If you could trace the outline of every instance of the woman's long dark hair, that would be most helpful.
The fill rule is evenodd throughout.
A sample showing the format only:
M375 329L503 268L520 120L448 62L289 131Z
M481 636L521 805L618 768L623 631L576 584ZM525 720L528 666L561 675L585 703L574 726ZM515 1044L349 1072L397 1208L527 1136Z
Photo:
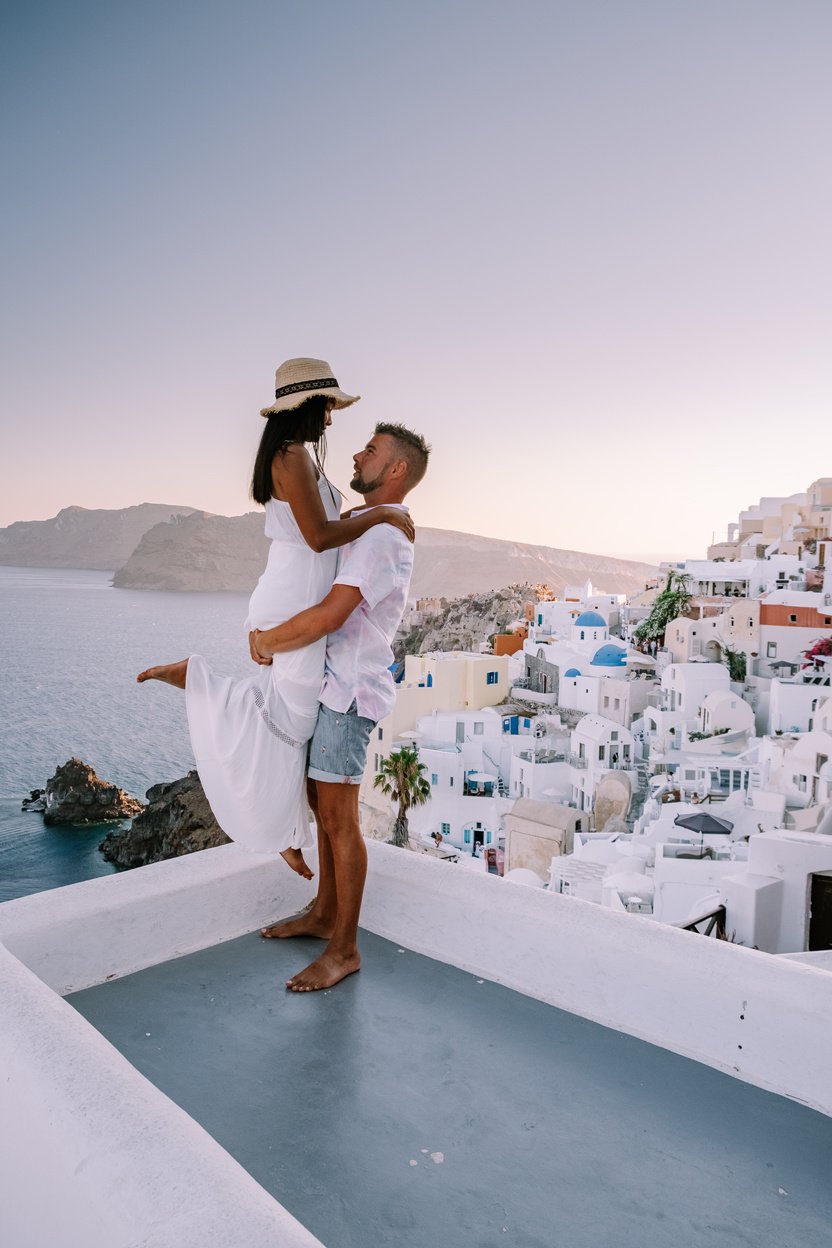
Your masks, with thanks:
M259 445L252 474L251 495L255 502L264 505L273 497L271 468L274 457L295 443L308 443L312 444L315 461L321 473L325 478L324 465L326 454L326 440L325 436L328 396L314 394L293 410L273 414L266 418L266 426Z

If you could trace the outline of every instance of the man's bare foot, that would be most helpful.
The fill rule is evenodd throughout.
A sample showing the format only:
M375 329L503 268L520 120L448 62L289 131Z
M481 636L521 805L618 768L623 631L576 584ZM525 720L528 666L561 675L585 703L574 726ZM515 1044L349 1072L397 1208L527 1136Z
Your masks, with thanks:
M138 683L143 683L149 680L158 680L184 690L186 685L186 679L188 660L184 659L178 662L150 667L139 674L136 679Z
M278 939L302 936L309 936L327 940L331 939L335 921L328 921L317 915L314 908L287 922L280 922L262 929L260 933L264 938L270 939L274 938Z
M307 992L330 988L342 980L360 969L360 957L357 951L345 956L326 951L308 967L286 982L287 989L296 992Z
M306 879L313 879L313 873L306 862L300 849L294 848L290 848L285 851L281 851L281 856L291 869Z

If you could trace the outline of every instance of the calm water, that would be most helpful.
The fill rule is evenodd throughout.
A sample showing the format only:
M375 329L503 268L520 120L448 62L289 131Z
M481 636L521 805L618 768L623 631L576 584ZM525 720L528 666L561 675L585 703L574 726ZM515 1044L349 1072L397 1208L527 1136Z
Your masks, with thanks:
M113 871L97 851L104 829L48 829L39 815L20 813L20 800L34 788L41 788L56 767L74 755L91 764L101 777L142 798L149 785L181 776L193 765L182 693L160 684L136 685L135 674L153 662L171 661L197 651L227 675L248 674L251 668L243 627L248 596L233 594L180 594L112 589L110 573L0 567L0 901Z

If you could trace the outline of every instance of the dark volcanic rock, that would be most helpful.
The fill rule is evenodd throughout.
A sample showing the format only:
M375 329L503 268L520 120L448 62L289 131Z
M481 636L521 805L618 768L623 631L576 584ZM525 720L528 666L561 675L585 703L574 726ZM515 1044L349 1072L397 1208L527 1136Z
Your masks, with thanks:
M174 782L152 786L146 793L148 805L133 821L131 827L123 832L111 832L99 847L107 860L121 867L132 868L228 843L229 839L219 827L209 806L196 771L192 771L186 776Z
M65 824L70 825L99 824L119 821L137 814L142 808L142 803L115 786L100 779L89 765L76 758L72 758L62 765L47 782L45 791L44 820L46 824Z
M30 792L29 798L23 799L22 803L21 810L25 812L29 812L44 813L46 808L46 797L45 790L39 789L35 789Z

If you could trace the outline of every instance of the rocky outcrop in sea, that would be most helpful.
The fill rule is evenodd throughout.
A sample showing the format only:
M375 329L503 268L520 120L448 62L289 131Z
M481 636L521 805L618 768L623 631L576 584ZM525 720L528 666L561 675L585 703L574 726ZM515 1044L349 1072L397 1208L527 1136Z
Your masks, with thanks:
M147 790L147 805L126 830L111 832L99 847L107 860L122 868L131 868L226 844L230 840L216 823L195 770L173 782L156 785Z
M77 758L72 758L61 765L47 782L44 790L33 790L29 798L24 800L21 809L43 813L44 823L51 825L95 825L121 821L137 814L142 810L142 803L114 785L98 777L92 767Z

